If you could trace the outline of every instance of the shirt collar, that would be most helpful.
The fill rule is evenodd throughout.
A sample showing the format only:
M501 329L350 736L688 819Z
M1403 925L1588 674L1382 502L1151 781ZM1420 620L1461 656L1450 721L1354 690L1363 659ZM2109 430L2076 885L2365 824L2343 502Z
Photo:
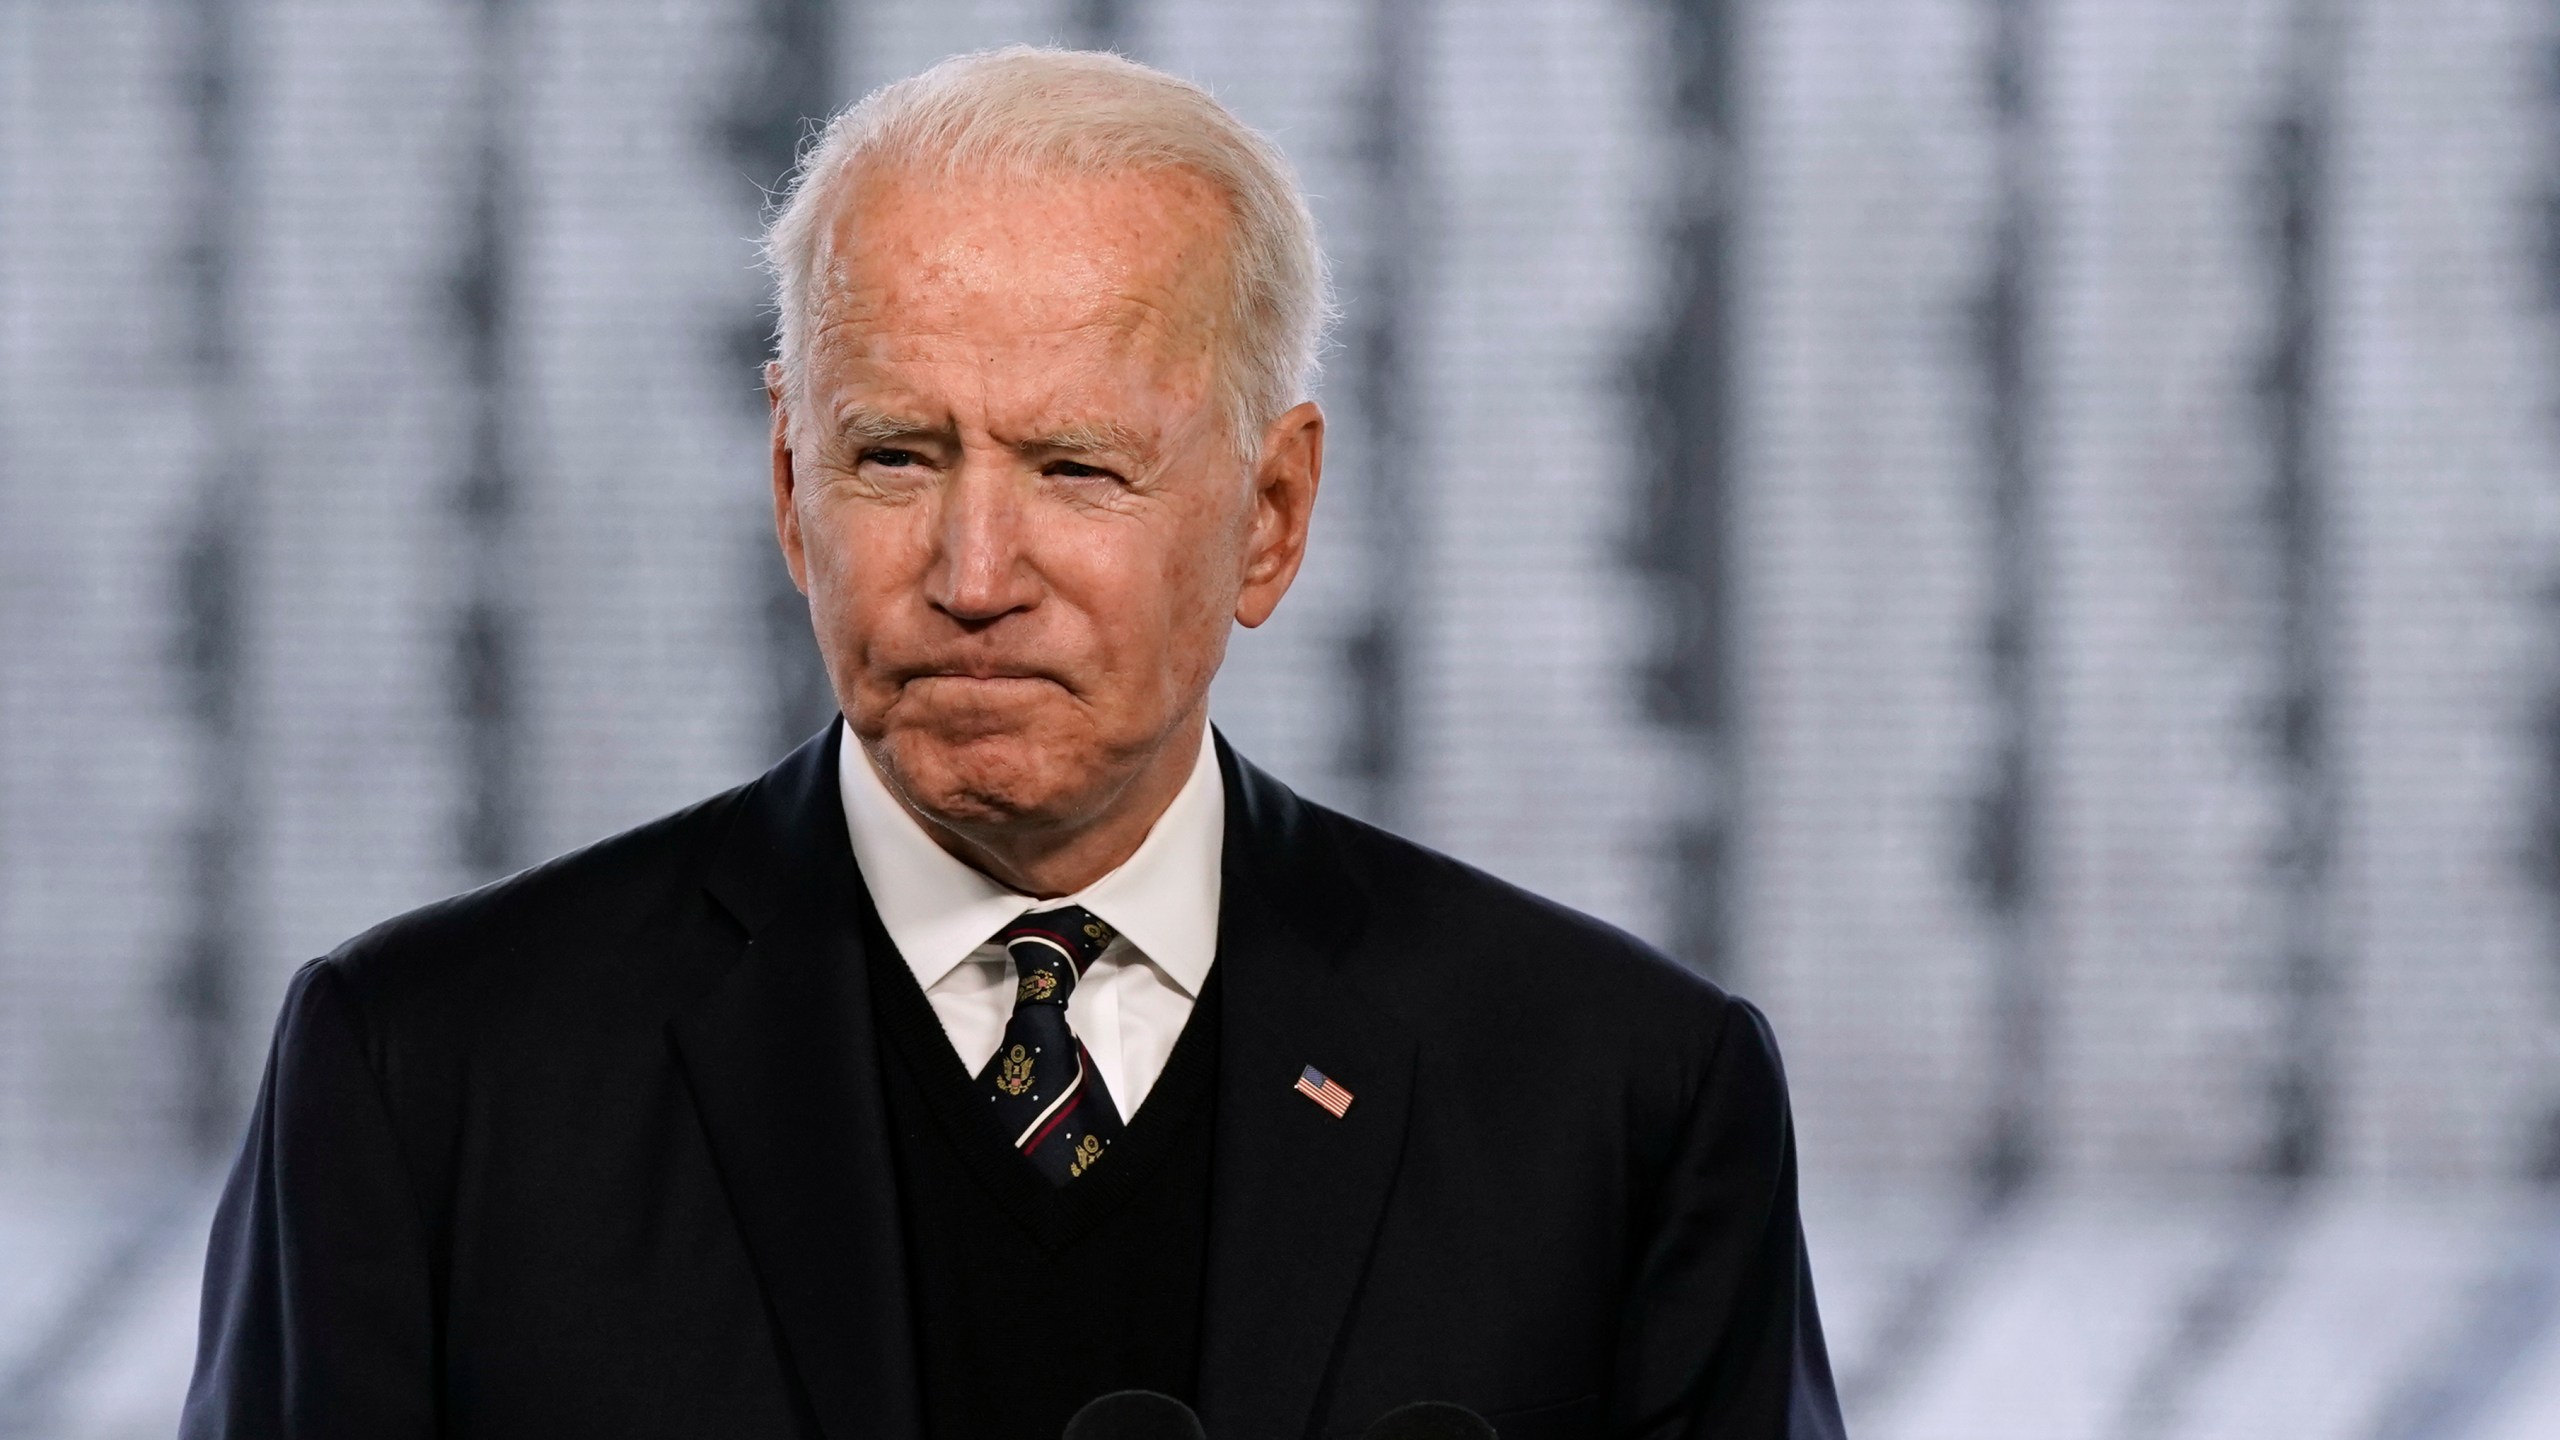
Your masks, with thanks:
M1189 777L1135 852L1122 864L1073 896L1045 902L1010 891L945 850L895 798L846 724L840 737L839 788L855 857L885 929L922 987L929 989L1013 920L1032 909L1079 904L1105 921L1188 995L1197 999L1215 956L1224 842L1224 792L1215 753L1204 734Z

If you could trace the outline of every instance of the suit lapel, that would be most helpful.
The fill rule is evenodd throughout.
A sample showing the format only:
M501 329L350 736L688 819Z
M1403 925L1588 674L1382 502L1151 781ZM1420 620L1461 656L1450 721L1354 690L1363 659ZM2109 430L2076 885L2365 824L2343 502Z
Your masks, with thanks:
M1357 1292L1403 1149L1416 1046L1400 1024L1370 1004L1343 977L1357 966L1361 894L1350 878L1330 869L1301 802L1219 744L1229 795L1218 965L1225 991L1199 1408L1210 1434L1240 1437L1306 1434ZM1293 1088L1302 1070L1311 1064L1352 1092L1353 1102L1339 1120Z
M710 876L710 889L752 937L723 984L671 1027L723 1184L801 1383L827 1436L912 1435L922 1430L905 1264L861 932L865 898L847 841L834 779L834 729L792 755L751 789Z
M709 889L750 935L723 983L670 1028L734 1212L800 1381L827 1436L918 1435L922 1423L905 1260L868 984L863 894L835 792L833 729L802 747L750 790L711 870ZM1351 1311L1402 1152L1416 1056L1411 1035L1346 981L1359 962L1363 891L1336 867L1297 797L1242 762L1218 741L1229 802L1218 959L1225 994L1199 1404L1210 1433L1229 1436L1305 1434ZM1351 1108L1338 1120L1292 1087L1311 1064L1353 1092Z

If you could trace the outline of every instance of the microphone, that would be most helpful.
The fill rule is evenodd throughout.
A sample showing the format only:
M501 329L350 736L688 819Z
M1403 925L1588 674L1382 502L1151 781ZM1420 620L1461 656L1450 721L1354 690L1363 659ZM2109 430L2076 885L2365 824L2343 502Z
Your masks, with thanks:
M1196 1413L1184 1402L1154 1391L1124 1390L1101 1395L1086 1403L1067 1423L1061 1440L1206 1440L1205 1431Z
M1484 1417L1465 1407L1447 1402L1423 1401L1407 1404L1382 1415L1363 1434L1362 1440L1498 1440L1497 1431Z

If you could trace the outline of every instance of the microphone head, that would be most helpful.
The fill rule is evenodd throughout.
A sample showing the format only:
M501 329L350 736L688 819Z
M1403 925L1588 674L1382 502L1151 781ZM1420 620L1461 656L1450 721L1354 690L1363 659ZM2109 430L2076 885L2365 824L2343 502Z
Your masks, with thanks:
M1124 1390L1095 1397L1075 1413L1063 1431L1062 1440L1206 1440L1205 1430L1195 1412L1182 1401L1154 1391Z
M1382 1415L1363 1433L1363 1440L1498 1440L1497 1431L1486 1419L1468 1408L1447 1402L1423 1401L1407 1404Z

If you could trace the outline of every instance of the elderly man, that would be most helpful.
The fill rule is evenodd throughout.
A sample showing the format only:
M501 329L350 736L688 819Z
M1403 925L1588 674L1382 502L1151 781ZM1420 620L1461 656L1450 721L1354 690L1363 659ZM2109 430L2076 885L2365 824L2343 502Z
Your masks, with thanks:
M845 717L753 784L480 891L392 921L299 973L212 1241L188 1436L1052 1437L1093 1396L1138 1387L1192 1402L1218 1440L1351 1434L1414 1400L1470 1406L1507 1436L1825 1436L1839 1431L1799 1226L1785 1088L1759 1014L1620 933L1299 798L1213 737L1205 705L1232 624L1264 622L1297 573L1320 474L1324 418L1304 396L1327 307L1311 219L1281 157L1196 87L1111 56L1018 50L956 59L870 96L826 130L772 229L780 344L769 373L775 522Z

